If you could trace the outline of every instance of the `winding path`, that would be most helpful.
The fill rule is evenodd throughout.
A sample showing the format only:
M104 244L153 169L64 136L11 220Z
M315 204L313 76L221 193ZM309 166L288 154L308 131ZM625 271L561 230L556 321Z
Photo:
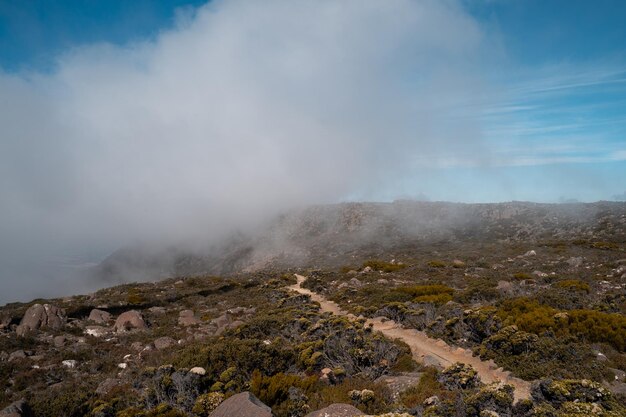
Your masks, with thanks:
M465 363L472 366L478 373L483 383L502 382L512 385L515 389L515 401L530 398L530 382L515 377L495 364L492 360L484 361L477 357L473 356L471 351L463 348L450 346L443 340L430 338L423 332L413 329L404 328L393 321L379 317L372 319L367 319L366 325L370 325L376 330L388 337L399 339L408 344L411 349L413 357L418 362L443 368L447 367L457 362ZM310 296L312 300L319 303L321 311L356 319L357 317L341 309L339 305L308 289L302 287L301 285L307 278L296 273L297 283L287 288L300 293Z

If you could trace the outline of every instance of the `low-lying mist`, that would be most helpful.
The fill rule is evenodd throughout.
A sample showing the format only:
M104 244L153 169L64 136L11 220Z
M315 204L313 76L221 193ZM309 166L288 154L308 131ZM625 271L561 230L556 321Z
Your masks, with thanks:
M339 2L288 1L254 2L220 0L190 12L181 12L174 28L165 30L150 40L141 40L121 46L98 44L72 49L59 57L52 72L0 73L0 123L3 129L0 144L0 249L1 302L67 293L67 262L79 270L82 263L96 262L120 246L143 242L199 241L204 244L234 229L244 230L289 208L341 200L355 194L366 195L372 184L390 186L415 160L454 151L479 155L479 129L469 116L450 124L449 104L466 100L481 93L480 57L486 41L478 25L457 2L353 0ZM72 293L84 290L74 279L70 285Z

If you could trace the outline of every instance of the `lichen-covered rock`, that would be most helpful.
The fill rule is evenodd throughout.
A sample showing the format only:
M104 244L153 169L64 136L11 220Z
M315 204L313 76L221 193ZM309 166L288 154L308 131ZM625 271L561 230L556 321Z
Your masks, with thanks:
M271 408L266 405L250 392L242 392L231 397L222 402L210 415L210 417L232 417L236 416L241 417L272 417L272 413Z
M142 330L147 328L146 324L141 313L135 310L131 310L123 313L118 317L115 323L114 328L115 332L125 332L134 329Z
M444 370L439 376L439 382L449 389L469 389L477 387L480 383L480 378L475 370L469 365L457 362Z
M56 306L49 304L33 304L26 312L20 323L16 330L18 336L24 336L30 331L41 329L58 329L65 325L67 321L67 318L64 310Z

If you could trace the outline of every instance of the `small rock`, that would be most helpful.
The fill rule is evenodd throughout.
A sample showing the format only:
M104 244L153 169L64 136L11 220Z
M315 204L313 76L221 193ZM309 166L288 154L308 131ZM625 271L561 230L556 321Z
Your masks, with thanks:
M147 309L152 313L158 315L164 314L166 313L166 309L164 307L158 306L154 306Z
M373 271L373 269L369 266L366 267L360 272L365 273L369 273Z
M95 337L101 337L107 334L107 329L101 326L87 326L85 329L84 333Z
M352 287L358 288L363 286L362 282L356 278L351 278L353 279L349 280L348 284Z
M536 256L537 254L535 250L529 250L531 251L527 251L523 256L523 257L527 257Z
M192 367L189 372L195 374L200 375L204 375L206 374L206 370L204 368L200 367Z
M93 309L90 313L89 317L88 318L89 320L99 324L103 324L108 323L111 319L112 318L111 314L105 311L97 309Z
M53 341L53 345L57 348L61 348L61 347L65 346L67 339L65 336L61 335L54 337Z
M179 313L178 324L181 326L186 326L184 327L196 325L202 323L202 322L199 318L195 317L194 312L191 310L184 310Z
M79 363L75 360L64 360L63 362L62 360L62 365L70 369L76 368L76 367L78 364Z
M165 336L167 337L161 337L157 339L153 342L155 347L157 350L161 350L169 348L172 346L176 345L176 341L173 338Z
M135 310L131 310L123 313L118 317L115 323L114 328L115 332L123 332L128 331L134 329L142 330L147 328L146 324L141 313Z
M570 257L566 262L569 266L573 268L577 268L581 266L583 263L583 257Z
M0 318L0 332L9 330L11 321L11 317L7 316L3 316L1 317Z
M427 407L434 406L436 406L440 404L440 400L438 396L432 396L423 401L423 405Z
M12 361L21 359L26 358L27 355L26 354L24 350L19 350L12 352L8 357L8 362L12 362Z
M116 388L122 385L122 381L118 379L111 378L107 378L101 383L100 383L96 389L96 394L101 395L105 395L107 394L115 388Z
M127 363L118 363L118 368L122 369L126 369L128 365Z

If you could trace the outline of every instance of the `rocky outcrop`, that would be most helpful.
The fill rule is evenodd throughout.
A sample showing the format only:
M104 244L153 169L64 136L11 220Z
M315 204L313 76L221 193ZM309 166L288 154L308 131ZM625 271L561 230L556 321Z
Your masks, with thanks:
M255 396L249 392L242 392L227 399L218 406L210 415L210 417L231 417L235 416L242 417L272 417L272 413L271 408L264 404Z
M16 330L18 336L24 336L30 331L41 329L58 329L65 325L67 321L67 318L64 310L56 306L49 304L33 304L26 312L20 323Z
M33 415L31 410L27 403L23 400L19 400L11 404L7 407L0 411L0 417L32 417Z
M88 318L89 320L95 323L101 324L105 324L109 322L112 318L111 314L103 310L95 309L93 309L90 313L89 317Z
M114 328L115 332L123 332L133 330L133 329L142 330L147 328L146 324L141 313L135 310L131 310L123 313L118 317L115 323Z
M339 403L337 404L333 404L329 406L319 410L313 412L306 415L306 417L353 417L362 416L364 413L358 409L353 406L348 404Z

